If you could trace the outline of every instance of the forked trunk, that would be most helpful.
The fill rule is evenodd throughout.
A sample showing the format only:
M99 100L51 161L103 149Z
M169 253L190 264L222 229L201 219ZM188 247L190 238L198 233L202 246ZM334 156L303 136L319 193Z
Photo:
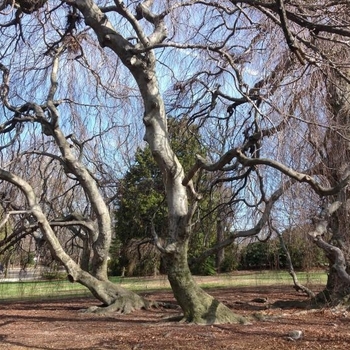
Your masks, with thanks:
M77 0L75 4L82 14L87 25L91 26L97 36L102 47L108 47L115 52L134 77L139 88L144 105L144 112L143 121L146 128L145 139L149 145L153 156L163 175L169 213L169 231L167 239L170 244L166 247L161 249L165 255L168 268L168 276L176 298L184 312L185 321L199 323L216 323L239 322L243 319L233 314L229 309L198 287L191 275L187 260L187 250L189 233L185 232L189 224L191 214L188 208L188 199L186 189L182 184L184 177L184 170L172 148L169 141L167 125L167 117L163 100L160 91L156 71L156 57L154 51L148 49L154 44L162 42L167 36L166 26L161 16L153 18L155 30L152 35L145 34L137 23L136 33L146 50L138 53L133 51L129 40L125 38L116 30L106 16L94 2L89 0Z
M184 315L183 321L199 324L230 323L244 323L245 321L243 317L235 314L226 306L200 288L194 280L189 268L187 258L187 252L188 242L186 241L181 243L177 243L175 251L165 257L168 271L168 278L172 288L175 297L183 311Z

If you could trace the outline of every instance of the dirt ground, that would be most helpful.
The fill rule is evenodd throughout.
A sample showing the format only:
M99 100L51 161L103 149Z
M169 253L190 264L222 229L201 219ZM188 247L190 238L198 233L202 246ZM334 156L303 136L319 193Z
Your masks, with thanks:
M250 288L210 289L209 292L237 312L250 318L250 323L246 325L214 325L202 326L185 324L174 321L170 318L179 315L180 310L162 308L138 311L128 315L113 314L106 316L85 313L80 310L96 304L93 298L15 302L0 302L0 349L20 350L25 349L82 349L97 350L118 349L122 350L141 349L192 349L199 350L208 349L212 350L221 349L276 349L280 350L291 349L350 349L350 314L343 310L326 309L310 310L296 307L292 302L306 300L289 286L275 286L273 287ZM171 293L157 291L145 295L150 299L175 303ZM301 329L304 337L295 341L288 337L288 332ZM283 305L276 305L276 301L284 301Z

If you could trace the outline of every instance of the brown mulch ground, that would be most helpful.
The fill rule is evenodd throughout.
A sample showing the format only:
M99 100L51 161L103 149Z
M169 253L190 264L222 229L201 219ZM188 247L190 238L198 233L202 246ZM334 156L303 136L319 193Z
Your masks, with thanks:
M159 308L135 312L129 315L112 314L104 316L79 312L79 310L96 304L95 300L90 298L16 302L0 302L0 349L72 349L106 350L111 349L129 350L134 349L192 349L199 350L208 349L212 350L221 349L276 349L280 350L291 349L350 349L350 313L329 309L309 310L291 305L292 301L304 300L303 296L297 293L289 286L275 287L213 289L209 292L238 313L254 317L249 325L215 325L203 326L183 324L169 319L178 315L180 310ZM174 302L171 292L153 292L146 295L149 299ZM302 339L295 341L288 339L287 333L293 330L302 330L304 334ZM275 301L288 301L281 307L273 306ZM254 298L268 298L266 303L258 303Z

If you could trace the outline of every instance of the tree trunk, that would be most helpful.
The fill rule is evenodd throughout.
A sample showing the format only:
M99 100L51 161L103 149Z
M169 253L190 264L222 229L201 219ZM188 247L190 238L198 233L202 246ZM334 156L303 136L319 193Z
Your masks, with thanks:
M329 261L329 268L327 284L325 290L319 295L319 299L335 304L341 303L350 297L350 227L349 218L350 212L349 199L350 192L348 186L341 190L336 197L329 198L328 203L339 203L336 209L331 211L327 217L327 223L323 224L329 227L323 231L327 233L325 238L318 238L315 243L324 250ZM324 164L328 167L329 171L325 174L331 185L335 185L347 177L350 171L350 144L349 140L350 134L349 130L350 122L350 86L347 80L336 70L330 68L327 77L326 83L330 130L327 131L324 142L326 146L326 155L323 160ZM348 56L349 50L342 49L338 53L339 57L343 56L344 60ZM349 77L350 70L343 71L345 76ZM328 238L327 243L323 240ZM337 131L341 132L341 137Z
M350 294L350 284L342 279L339 275L337 270L331 266L328 275L326 288L317 296L317 300L326 303L333 305L337 305L346 304L349 302ZM348 272L349 274L349 269Z
M94 31L97 36L102 47L109 47L121 60L131 73L136 81L144 103L144 112L143 121L146 128L145 139L149 145L153 156L162 172L166 192L169 217L169 224L167 241L168 245L164 247L157 246L165 253L169 279L175 296L183 310L185 319L190 322L201 323L212 323L239 322L242 318L235 315L226 307L203 291L194 281L189 270L187 259L187 249L190 232L189 227L195 202L189 210L187 187L182 184L184 177L184 170L177 157L170 145L168 135L167 118L163 100L160 93L156 72L156 58L153 50L146 50L142 53L136 53L132 51L130 42L121 35L93 1L89 0L77 0L75 4L82 14L86 22ZM142 43L146 47L153 43L158 43L165 39L166 35L165 23L157 20L154 34L147 36L138 26L138 35Z
M142 70L130 69L139 86L145 105L144 123L146 127L145 139L148 143L155 159L162 172L167 197L168 213L168 246L164 249L169 280L175 297L183 311L185 321L201 324L224 323L242 322L243 318L234 314L231 310L206 293L197 285L192 276L187 262L188 242L190 235L191 220L196 203L195 198L190 208L188 201L188 189L182 183L184 176L184 170L177 157L170 145L167 127L167 120L163 101L159 92L158 83L155 72L155 61L152 55L148 58L151 63L146 70L143 64Z
M149 306L147 301L136 294L110 282L107 278L100 278L82 270L79 266L64 250L61 245L46 216L43 212L39 204L33 189L26 181L15 175L0 168L0 178L5 180L17 186L25 195L31 212L33 216L36 220L41 231L48 245L55 260L61 262L64 266L68 274L68 277L71 282L78 282L87 287L95 297L102 302L105 307L102 312L113 311L118 311L124 313L128 313L134 310Z
M115 284L109 281L101 281L78 268L74 270L76 275L75 279L70 273L69 278L70 282L78 282L87 287L95 298L102 302L103 306L101 307L94 307L87 310L99 313L105 313L115 311L125 314L132 312L136 310L149 307L150 303L145 299L133 292Z
M184 313L183 321L199 324L230 323L244 323L245 321L243 317L235 314L223 304L208 294L196 284L192 276L188 266L187 257L188 242L186 241L182 243L178 242L173 252L166 255L166 263L168 271L168 278L172 288L175 297Z
M330 217L330 227L332 235L330 243L333 247L332 250L326 251L329 262L329 269L327 283L326 287L322 294L325 296L325 301L329 302L334 305L346 302L350 296L350 255L349 257L350 249L350 243L349 238L350 226L348 222L349 212L349 208L347 208L346 201L342 201L342 206ZM344 196L345 193L341 193L340 197Z

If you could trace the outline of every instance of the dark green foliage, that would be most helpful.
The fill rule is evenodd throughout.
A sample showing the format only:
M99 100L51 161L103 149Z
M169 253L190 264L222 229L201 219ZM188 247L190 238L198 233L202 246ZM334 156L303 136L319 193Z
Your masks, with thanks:
M214 256L211 256L205 259L204 261L197 263L195 261L197 257L201 255L208 247L208 246L212 245L215 236L216 235L212 234L208 236L203 233L200 226L194 230L194 234L192 236L189 243L189 260L194 262L190 264L191 273L195 275L213 275L216 273L215 260ZM208 227L210 227L210 223L209 223L207 219Z
M113 256L108 263L108 275L111 276L119 276L123 275L123 266L120 260L120 257L118 256Z
M198 264L195 264L191 266L191 272L193 275L197 275L206 276L215 275L217 272L215 266L215 261L214 257L208 257L202 262Z
M120 182L118 194L116 216L116 239L112 245L111 254L112 261L111 266L113 273L117 273L124 266L127 270L130 263L128 247L129 242L133 239L137 239L152 238L153 227L160 238L166 237L167 227L167 213L166 196L164 188L162 175L158 166L154 160L150 150L148 146L142 149L140 148L136 151L134 164L130 167L124 178ZM168 120L170 141L173 149L180 161L186 171L192 166L196 154L206 155L200 144L197 128L195 125L188 126L186 120L179 121L172 118ZM154 271L154 265L158 263L152 257L150 262L141 254L138 264L132 269L134 274L149 274L151 270ZM159 262L157 268L163 269ZM198 237L196 229L194 236ZM115 246L119 244L119 248ZM115 254L119 254L118 258Z
M231 272L237 270L239 266L240 262L240 255L239 246L236 244L232 244L232 245L226 248L225 251L225 255L224 260L221 266L221 272Z
M135 155L135 163L129 170L120 184L116 215L116 230L117 236L122 244L126 244L130 239L135 238L151 237L151 223L153 222L155 228L158 235L163 236L166 225L167 209L164 202L165 198L164 188L160 171L154 160L148 147L144 149L138 149Z
M111 260L110 265L111 273L119 275L124 269L131 275L136 274L147 275L149 270L149 263L145 264L145 258L140 255L139 264L135 263L137 256L131 261L128 257L133 253L127 250L129 242L134 239L142 239L146 237L152 237L152 225L160 237L165 236L167 225L167 209L165 201L165 194L160 171L152 156L148 146L144 149L138 149L135 155L135 162L121 181L118 196L116 215L116 238L113 242L111 248Z
M276 268L283 267L283 260L285 260L280 249L276 247L270 242L255 242L249 244L242 249L241 258L240 268L245 269L271 269Z
M110 252L110 259L108 262L108 272L109 276L117 276L122 275L123 271L123 268L124 264L121 258L121 252L122 246L120 241L118 238L114 238L111 245Z
M254 242L247 245L241 250L240 269L270 269L287 268L287 262L285 253L281 247L277 237L266 242ZM294 268L304 270L310 268L324 266L326 262L325 256L321 250L312 244L307 238L307 226L303 230L297 229L287 230L283 233L283 237L290 254Z

